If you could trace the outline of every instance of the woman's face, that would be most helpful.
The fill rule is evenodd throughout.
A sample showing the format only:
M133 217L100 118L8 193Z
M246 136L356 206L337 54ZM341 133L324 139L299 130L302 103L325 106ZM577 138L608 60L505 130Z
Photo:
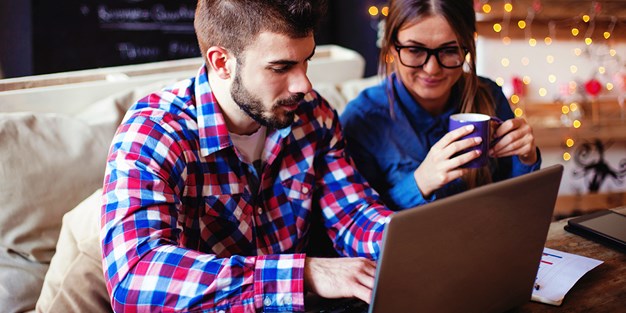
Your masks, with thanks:
M442 112L450 95L451 89L461 76L463 71L462 67L452 68L444 68L439 64L435 55L431 55L423 66L419 68L407 67L400 62L398 52L392 47L395 60L396 72L413 97L428 111L435 114ZM399 30L396 44L400 46L414 46L424 48L435 49L445 47L460 47L457 38L451 27L445 19L437 14L425 18L416 23L410 23Z

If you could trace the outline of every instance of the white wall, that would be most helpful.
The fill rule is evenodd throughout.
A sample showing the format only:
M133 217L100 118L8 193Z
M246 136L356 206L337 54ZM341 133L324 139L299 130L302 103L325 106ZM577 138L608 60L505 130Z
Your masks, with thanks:
M619 88L615 87L610 91L606 90L606 83L613 82L613 74L621 70L626 70L626 43L610 46L598 43L587 46L584 42L566 41L554 42L549 46L540 40L535 47L531 47L526 40L514 40L507 46L499 40L480 37L477 43L477 70L480 75L504 81L503 89L507 95L512 92L511 81L514 76L531 78L527 88L525 100L528 105L535 103L550 103L561 96L560 86L573 81L580 87L579 92L585 93L583 84L590 79L596 77L605 87L600 95L600 99L612 99L617 102ZM543 166L560 163L566 167L561 185L560 194L570 194L587 193L589 183L595 173L591 171L583 175L581 166L572 159L568 161L563 161L563 153L567 151L574 155L582 143L572 148L558 147L542 148ZM606 151L603 159L609 170L622 175L626 175L626 169L621 169L625 174L620 174L620 163L626 162L626 142L616 142L604 141ZM601 186L600 192L626 191L626 176L619 179L607 177ZM593 151L590 156L594 163L598 163L598 155ZM506 67L502 65L502 58L508 59L510 64ZM539 88L546 88L546 96L540 96ZM557 80L553 83L548 81L549 75L554 75ZM609 49L615 49L616 55L613 57L609 55ZM576 96L570 96L561 100L572 101ZM574 53L577 47L582 52L579 57ZM577 71L573 74L569 68L576 65ZM602 75L598 70L602 65L606 70ZM522 62L525 57L529 60L527 66ZM553 63L548 62L549 55L553 58Z
M513 40L506 46L501 40L479 37L477 44L477 54L479 58L477 62L477 72L494 80L500 78L504 80L505 92L509 91L512 78L516 76L521 77L528 76L532 80L527 87L526 101L531 102L550 102L559 96L559 86L574 81L583 83L594 77L605 84L613 81L613 74L621 69L626 70L626 44L610 45L599 43L594 43L588 47L583 41L553 41L551 45L547 45L539 39L536 46L532 47L524 40ZM617 98L617 87L611 91L603 90L600 96ZM539 95L539 88L545 88L548 93L543 97ZM506 68L501 63L504 58L509 59L509 64ZM598 72L599 66L604 66L606 71L603 75ZM553 83L548 81L549 75L554 75L557 80ZM616 56L609 56L610 49L615 49ZM569 68L576 65L577 71L573 74ZM581 56L575 55L575 49L581 49ZM553 63L547 62L551 55ZM525 57L528 61L526 66L523 62Z

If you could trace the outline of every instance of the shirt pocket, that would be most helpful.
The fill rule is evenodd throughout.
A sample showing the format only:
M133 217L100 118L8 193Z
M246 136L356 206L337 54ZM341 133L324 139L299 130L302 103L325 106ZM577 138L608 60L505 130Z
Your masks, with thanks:
M312 198L315 178L311 174L304 172L290 177L282 181L281 183L283 187L284 194L286 195L289 200L302 200L300 201L308 200Z

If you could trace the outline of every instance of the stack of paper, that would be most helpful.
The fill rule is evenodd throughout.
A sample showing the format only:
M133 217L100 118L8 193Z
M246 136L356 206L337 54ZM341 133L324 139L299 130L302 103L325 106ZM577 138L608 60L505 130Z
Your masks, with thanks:
M559 251L554 249L544 248L544 249L531 299L533 301L545 303L557 306L561 304L565 295L583 275L603 262L595 259Z

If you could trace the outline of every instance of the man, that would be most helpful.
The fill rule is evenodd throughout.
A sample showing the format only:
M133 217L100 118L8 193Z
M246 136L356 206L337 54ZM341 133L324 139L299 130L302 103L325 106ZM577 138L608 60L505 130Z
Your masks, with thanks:
M380 204L376 195L346 159L337 116L325 100L313 91L306 74L308 60L314 55L313 29L323 11L324 1L200 0L196 10L195 26L205 64L195 77L139 100L128 112L112 143L105 176L101 227L104 273L113 308L117 311L207 311L211 312L304 311L304 293L310 291L329 298L356 297L369 302L384 226L391 212ZM311 224L321 224L337 252L346 258L307 257L311 243L320 239L311 237Z

